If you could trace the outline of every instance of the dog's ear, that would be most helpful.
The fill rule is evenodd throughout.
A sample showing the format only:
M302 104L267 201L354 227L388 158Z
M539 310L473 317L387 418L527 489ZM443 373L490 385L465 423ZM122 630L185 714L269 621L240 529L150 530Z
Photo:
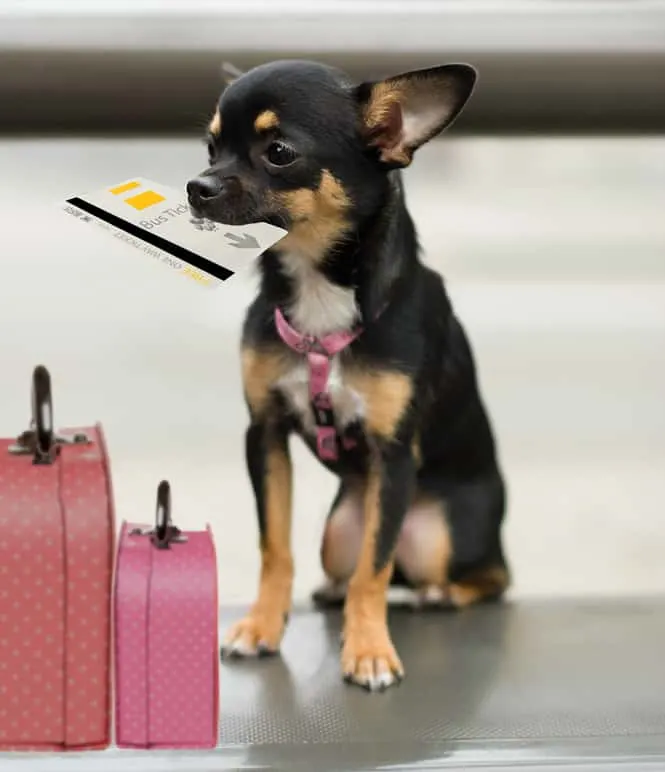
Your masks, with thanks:
M468 64L448 64L442 66L404 73L382 81L364 83L355 88L355 96L359 104L361 119L361 131L368 145L377 149L381 161L392 167L404 167L410 164L414 151L449 126L461 111L472 93L477 77L476 70Z
M243 71L240 70L231 63L229 62L223 62L221 66L221 72L222 78L226 86L228 86L234 81L244 74Z

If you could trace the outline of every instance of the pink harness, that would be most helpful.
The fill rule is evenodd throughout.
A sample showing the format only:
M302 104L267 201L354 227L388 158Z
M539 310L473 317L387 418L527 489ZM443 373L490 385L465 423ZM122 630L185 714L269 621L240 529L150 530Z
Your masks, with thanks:
M351 331L334 333L321 337L305 335L294 329L287 321L279 308L275 308L274 317L277 330L282 340L293 350L307 356L309 371L309 391L316 424L316 444L318 455L322 460L335 461L338 457L338 433L335 424L332 401L328 388L332 357L348 346L362 331L361 326ZM348 449L356 444L351 437L342 437L342 445Z

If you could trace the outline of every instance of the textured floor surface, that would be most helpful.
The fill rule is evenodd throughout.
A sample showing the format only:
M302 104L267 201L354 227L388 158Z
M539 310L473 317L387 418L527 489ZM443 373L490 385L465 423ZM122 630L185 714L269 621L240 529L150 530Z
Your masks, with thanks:
M122 768L134 772L170 770L273 769L332 772L366 770L467 769L558 769L576 770L662 769L665 764L665 673L661 654L665 646L665 603L637 599L620 601L523 602L519 604L480 608L457 614L395 612L390 618L395 641L408 673L401 687L374 696L342 683L339 674L339 616L310 613L295 614L285 637L282 658L222 665L220 681L221 699L220 747L214 752L173 754L118 752L62 756L0 757L2 772L108 772ZM239 612L226 610L221 621L226 625Z
M514 597L664 593L665 493L665 139L481 139L449 140L424 149L407 175L408 199L420 230L428 262L445 272L451 295L475 345L483 389L493 417L511 493L505 540L515 573ZM41 360L52 370L58 424L104 420L110 445L119 518L152 518L156 485L163 476L172 481L176 520L189 527L212 522L218 546L221 601L247 603L254 592L257 565L256 524L241 451L245 421L237 356L238 328L255 283L251 273L210 294L94 229L89 230L57 210L58 201L140 174L178 186L204 166L204 152L196 140L1 140L0 145L0 268L1 373L0 428L8 436L23 429L28 417L28 384L32 366ZM336 483L296 444L296 508L294 545L297 563L296 594L303 599L319 578L317 540Z

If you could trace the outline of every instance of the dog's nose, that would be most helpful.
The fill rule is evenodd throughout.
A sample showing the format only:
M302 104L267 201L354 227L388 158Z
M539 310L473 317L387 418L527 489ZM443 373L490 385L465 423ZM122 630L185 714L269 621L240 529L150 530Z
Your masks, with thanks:
M239 180L235 177L230 177L222 178L212 175L208 175L195 178L188 182L186 187L189 203L195 207L199 207L204 204L222 196L233 195L239 189Z

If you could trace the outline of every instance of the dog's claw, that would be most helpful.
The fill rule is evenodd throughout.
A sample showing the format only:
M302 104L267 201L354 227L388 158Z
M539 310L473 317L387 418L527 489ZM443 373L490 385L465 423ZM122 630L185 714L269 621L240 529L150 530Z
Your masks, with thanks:
M258 644L257 649L257 653L260 658L272 657L277 654L277 650L266 643L262 641Z

